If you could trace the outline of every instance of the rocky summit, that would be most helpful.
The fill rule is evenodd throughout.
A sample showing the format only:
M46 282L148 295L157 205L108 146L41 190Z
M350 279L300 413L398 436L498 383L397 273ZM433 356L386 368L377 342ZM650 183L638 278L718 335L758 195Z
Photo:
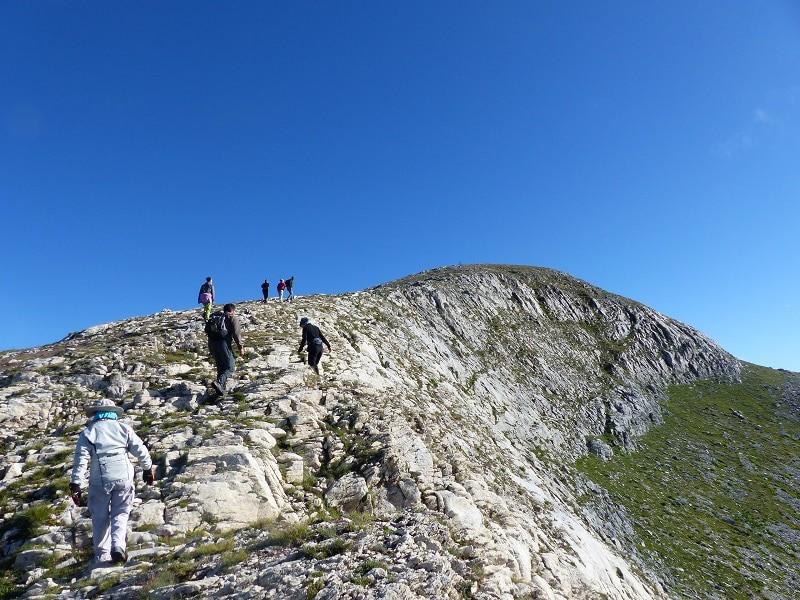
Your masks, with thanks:
M358 293L237 304L246 349L226 397L212 402L206 391L214 372L199 310L173 311L92 327L46 347L0 353L0 598L268 598L296 600L462 598L503 599L795 598L800 584L800 377L741 362L696 330L640 304L552 270L510 266L465 266L437 269ZM67 480L86 402L101 398L115 399L148 446L158 468L158 482L146 487L137 473L137 497L129 527L129 561L123 566L92 568L89 514L69 500ZM316 374L301 361L297 320L305 314L317 323L333 345Z

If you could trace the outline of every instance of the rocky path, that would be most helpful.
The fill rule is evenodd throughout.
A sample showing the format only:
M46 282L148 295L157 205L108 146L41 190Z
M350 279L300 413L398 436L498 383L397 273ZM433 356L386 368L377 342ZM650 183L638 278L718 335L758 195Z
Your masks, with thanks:
M9 401L4 420L14 422L17 435L5 442L10 451L4 476L3 555L14 557L14 568L26 572L27 597L173 597L200 593L221 597L307 598L309 589L319 588L319 598L413 597L412 588L443 598L470 584L452 570L451 561L464 575L471 573L467 559L443 560L440 554L446 546L457 547L444 524L401 513L379 520L373 514L366 479L353 471L362 468L373 480L381 478L380 458L384 449L380 436L358 421L357 407L346 404L351 391L336 384L338 375L351 369L336 353L325 358L322 378L307 369L289 341L298 336L289 326L253 329L295 305L242 306L250 352L239 363L235 386L220 402L208 397L202 379L214 370L202 351L203 337L196 313L163 316L170 324L158 329L158 343L143 346L122 341L143 337L137 320L115 331L115 354L82 356L76 361L63 360L61 356L27 359L2 392ZM73 439L83 422L79 409L89 397L103 394L122 399L127 417L146 442L158 466L159 482L152 488L139 483L130 525L130 558L125 567L88 565L86 548L90 547L90 520L85 510L73 506L66 496L66 480L71 464ZM54 513L37 517L37 536L26 539L26 527L14 527L14 516L45 506ZM34 500L12 505L12 497ZM19 440L23 431L30 435L30 442Z

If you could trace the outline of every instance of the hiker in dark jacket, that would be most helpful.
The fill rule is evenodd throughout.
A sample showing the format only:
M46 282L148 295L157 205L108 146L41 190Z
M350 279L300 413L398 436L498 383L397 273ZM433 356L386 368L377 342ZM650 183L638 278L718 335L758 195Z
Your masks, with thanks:
M294 276L292 276L285 281L286 290L287 292L287 296L286 300L290 302L293 298L293 288Z
M302 336L300 346L298 352L301 352L306 344L308 345L308 364L319 375L318 365L323 353L323 344L327 346L329 353L331 350L331 346L318 327L311 322L308 317L302 317L299 324L302 329Z
M235 305L229 303L224 306L222 311L218 311L212 314L207 323L205 330L208 335L209 343L209 348L217 366L217 378L211 385L220 395L224 395L226 387L226 381L235 372L235 361L232 348L234 341L239 349L240 356L244 356L244 350L241 338L241 331L239 321L235 314Z
M201 286L198 297L198 303L203 305L203 319L207 322L212 311L215 298L215 292L211 276L207 277L205 282Z
M261 284L261 288L263 296L263 302L266 303L268 299L269 295L269 288L270 284L269 284L268 280L265 279L263 283Z

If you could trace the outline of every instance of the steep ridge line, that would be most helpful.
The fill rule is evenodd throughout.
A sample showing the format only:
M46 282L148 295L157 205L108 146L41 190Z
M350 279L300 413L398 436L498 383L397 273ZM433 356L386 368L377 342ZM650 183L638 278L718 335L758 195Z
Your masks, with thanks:
M636 450L640 438L662 421L667 387L708 379L733 385L740 380L742 364L700 333L642 305L549 269L479 265L437 269L358 293L298 298L292 303L243 302L239 307L248 354L239 362L234 391L219 404L206 404L204 381L212 372L198 311L166 312L90 328L47 347L0 354L0 421L4 426L0 534L8 588L16 578L30 597L169 597L197 593L207 597L346 598L667 598L675 581L666 566L639 552L636 533L626 512L610 501L588 513L579 501L588 481L570 466L589 451L605 457ZM131 528L131 561L123 568L89 570L83 550L89 542L89 520L66 499L64 477L85 401L102 396L117 399L158 460L160 480L156 488L139 488ZM306 370L295 352L300 315L314 317L334 346L324 357L320 379Z

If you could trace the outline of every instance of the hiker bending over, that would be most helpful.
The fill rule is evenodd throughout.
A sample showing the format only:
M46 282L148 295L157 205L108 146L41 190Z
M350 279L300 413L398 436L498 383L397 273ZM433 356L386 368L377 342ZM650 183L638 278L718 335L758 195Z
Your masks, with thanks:
M269 284L268 280L265 279L263 283L262 282L261 287L263 298L263 302L266 303L268 299L269 295L269 288L270 284Z
M286 301L291 301L293 298L293 289L294 275L285 281L285 284L287 295Z
M123 563L127 561L126 538L128 521L134 498L134 469L128 457L128 452L136 456L143 471L143 478L149 485L155 481L155 473L149 452L131 426L118 420L124 411L109 399L94 402L85 410L90 421L78 437L69 487L71 496L76 505L82 505L81 486L89 469L88 506L92 521L94 558L96 563L105 562Z
M211 277L207 277L205 282L201 286L200 291L199 289L198 303L203 305L203 319L207 322L212 311L213 305L215 298L215 292Z
M208 335L209 347L217 368L217 378L211 385L220 395L224 395L226 387L226 381L235 372L235 362L232 347L234 341L239 348L240 355L245 354L241 338L240 324L235 314L235 304L224 304L223 311L217 311L211 315L206 325L205 330Z
M331 350L331 346L318 327L311 322L308 317L302 317L299 323L302 330L302 336L300 346L298 352L301 352L306 344L308 345L308 364L319 375L318 365L323 353L323 344L327 346L329 353Z

